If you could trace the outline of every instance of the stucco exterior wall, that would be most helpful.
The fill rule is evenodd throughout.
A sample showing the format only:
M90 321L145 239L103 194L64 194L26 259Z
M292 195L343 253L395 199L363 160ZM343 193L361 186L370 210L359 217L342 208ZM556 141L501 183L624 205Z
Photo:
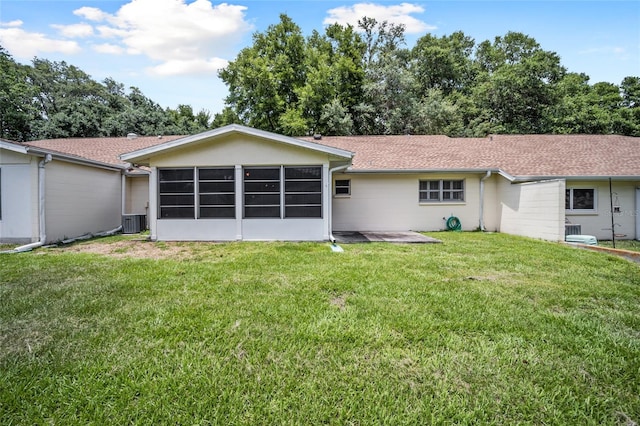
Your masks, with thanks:
M506 233L553 241L560 241L564 239L565 216L565 180L558 180L517 184L510 183L506 179L502 179L498 186L498 193L500 204L500 224L499 231Z
M611 225L611 203L608 179L603 181L567 181L566 188L595 188L595 211L582 213L574 211L566 213L567 220L572 223L581 225L582 234L595 236L599 240L612 240ZM620 208L620 213L614 213L614 218L616 239L637 239L636 219L638 214L635 199L638 182L628 182L612 181L613 204Z
M149 222L152 240L206 241L215 240L300 240L317 241L329 239L329 228L328 210L330 191L328 183L328 174L330 159L328 154L272 141L247 136L227 135L210 142L199 143L150 158L152 172L149 182ZM302 166L304 165L317 165L323 168L322 187L323 213L322 218L243 218L243 166ZM233 166L235 170L235 193L236 219L158 219L158 168L197 167L214 167L216 166Z
M446 219L453 215L460 219L463 230L476 230L479 226L479 192L480 174L390 174L339 173L334 175L335 180L347 179L351 181L351 196L333 196L333 231L434 231L446 229ZM419 180L464 180L465 202L442 202L420 203L419 198Z
M90 233L95 233L116 228L121 225L121 191L122 185L120 172L116 170L101 169L55 160L46 165L46 226L47 242L53 242Z
M0 193L1 199L0 230L0 242L18 244L37 242L39 237L38 218L38 199L37 170L38 158L31 156L0 149L0 165L1 183Z

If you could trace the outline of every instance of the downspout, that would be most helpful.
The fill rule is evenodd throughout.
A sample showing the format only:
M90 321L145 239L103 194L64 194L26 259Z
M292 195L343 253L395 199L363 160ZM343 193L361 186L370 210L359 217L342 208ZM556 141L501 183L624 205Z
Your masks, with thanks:
M484 198L485 182L492 174L491 170L487 170L486 174L480 181L480 189L479 218L479 227L480 231L485 231L484 216Z
M329 184L328 205L329 214L328 219L328 229L329 239L331 243L335 243L336 240L332 233L332 221L333 213L332 209L333 191L333 179L332 177L334 172L344 170L348 168L351 164L346 164L329 169L329 173L328 180Z
M38 193L39 215L39 241L18 247L9 252L25 252L44 245L46 241L46 234L45 221L46 217L45 210L45 165L53 160L51 154L46 154L44 158L38 163Z

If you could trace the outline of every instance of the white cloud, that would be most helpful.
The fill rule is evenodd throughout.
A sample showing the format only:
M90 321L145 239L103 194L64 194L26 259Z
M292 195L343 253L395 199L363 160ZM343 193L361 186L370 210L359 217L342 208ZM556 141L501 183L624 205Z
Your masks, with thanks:
M0 28L0 44L15 57L30 59L42 53L50 53L54 52L66 54L74 54L78 53L82 50L76 41L59 40L51 38L41 33L33 33L25 31L21 28L13 26L9 28Z
M102 43L104 44L99 44L92 47L93 50L99 53L108 54L112 54L119 55L124 53L124 49L120 46L119 46L112 44L106 43Z
M160 65L146 69L151 74L162 76L193 75L202 74L200 75L212 74L225 67L228 65L228 61L219 58L205 59L199 59L182 60L170 60L165 62Z
M210 0L196 0L188 4L183 0L132 0L120 8L115 14L108 14L96 8L86 7L75 10L75 14L90 20L104 23L96 28L100 37L115 39L128 54L140 54L159 62L159 65L150 69L153 73L162 75L195 74L218 69L219 64L226 61L220 58L232 52L231 50L252 27L244 18L245 6L231 5L224 3L213 6ZM186 64L195 67L189 69Z
M349 24L357 28L358 21L364 17L373 18L379 22L386 21L390 23L404 25L406 34L418 34L433 30L438 28L417 19L411 15L424 13L425 9L421 6L409 3L403 3L396 5L383 5L372 3L358 3L353 5L334 8L328 11L329 16L324 19L323 24L328 25L335 23L343 25Z
M19 27L23 25L23 21L19 20L13 20L15 21L5 22L0 22L0 27Z
M94 33L93 28L90 24L81 23L80 24L66 25L52 25L52 27L58 30L63 36L71 38L82 37L91 37Z

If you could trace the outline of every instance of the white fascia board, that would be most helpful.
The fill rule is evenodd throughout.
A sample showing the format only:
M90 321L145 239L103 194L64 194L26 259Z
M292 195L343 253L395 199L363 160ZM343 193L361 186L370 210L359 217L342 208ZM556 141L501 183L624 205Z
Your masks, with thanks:
M23 154L27 154L27 147L11 142L3 140L0 140L0 149L4 149L5 150Z
M488 171L497 172L497 170L479 169L353 169L349 168L343 173L356 174L427 174L436 174L455 173L478 174L484 174Z
M188 144L233 133L240 133L290 145L326 153L334 156L349 159L353 157L354 153L348 151L298 139L236 124L232 124L227 126L168 142L128 153L123 154L119 157L124 161L134 161L146 158L154 154L178 148Z
M568 181L608 181L610 178L614 181L640 181L640 175L622 176L597 176L593 175L591 176L588 175L584 176L517 176L511 181L518 182L540 181L553 180L557 180L562 179Z

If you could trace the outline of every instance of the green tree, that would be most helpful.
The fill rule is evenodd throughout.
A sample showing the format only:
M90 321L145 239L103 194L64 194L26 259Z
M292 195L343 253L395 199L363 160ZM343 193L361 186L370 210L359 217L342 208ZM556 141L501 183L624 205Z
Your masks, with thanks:
M253 45L242 50L234 61L230 62L228 66L219 72L219 76L228 87L229 93L226 99L227 106L231 107L243 123L253 127L280 133L287 133L281 122L282 115L298 102L298 92L305 82L305 42L300 29L289 17L283 14L278 24L269 26L265 33L256 33L253 37Z
M28 81L28 67L16 63L10 55L0 46L0 138L17 141L25 141L31 138L31 129L33 122L37 120L37 111L33 104L33 88Z
M549 127L545 119L547 110L555 105L557 98L556 85L565 73L565 69L561 66L559 56L554 52L544 51L534 39L521 33L510 32L505 37L496 37L493 44L487 41L480 44L476 52L476 60L480 70L473 92L474 102L487 111L489 119L488 127L492 133L545 133Z

